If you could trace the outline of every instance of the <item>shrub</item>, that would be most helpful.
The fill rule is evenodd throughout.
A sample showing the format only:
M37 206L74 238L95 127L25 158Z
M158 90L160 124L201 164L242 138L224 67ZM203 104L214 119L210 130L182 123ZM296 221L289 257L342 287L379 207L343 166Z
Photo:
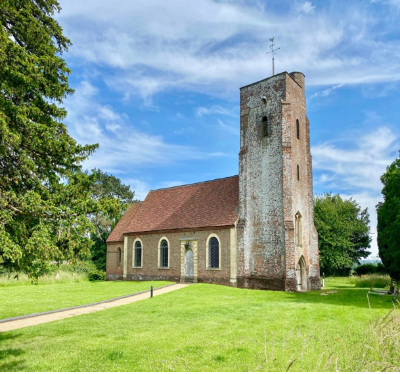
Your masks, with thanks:
M388 272L386 268L383 263L378 263L377 266L376 273L379 274L385 275L389 273Z
M382 263L375 264L371 263L368 263L357 266L354 270L354 271L357 275L376 274L387 274L385 267Z
M376 273L376 268L375 264L369 263L365 263L367 264L364 264L357 266L354 270L357 275L374 274Z
M390 276L386 275L369 275L371 276L357 277L352 277L352 281L355 285L356 287L363 288L372 288L370 287L377 288L384 288L391 285L391 280Z
M92 262L88 261L75 261L77 262L62 264L60 265L59 269L64 271L76 273L84 273L88 274L89 272L97 270L96 269L96 267Z
M88 272L88 277L89 281L95 281L100 280L104 281L105 280L106 272L98 270L93 270Z

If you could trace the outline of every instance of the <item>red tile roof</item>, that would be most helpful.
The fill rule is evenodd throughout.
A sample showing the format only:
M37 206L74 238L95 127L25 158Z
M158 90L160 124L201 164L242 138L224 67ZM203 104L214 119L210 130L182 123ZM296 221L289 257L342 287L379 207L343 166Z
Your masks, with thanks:
M124 240L123 234L126 228L133 218L137 212L142 203L138 202L139 203L134 203L130 205L111 233L107 240L107 242L123 242Z
M239 200L239 176L233 176L194 184L150 191L138 210L132 215L130 210L128 210L113 231L107 241L115 241L115 237L123 238L121 229L124 225L123 233L147 232L167 230L186 229L191 229L207 227L233 226L238 216L237 211Z

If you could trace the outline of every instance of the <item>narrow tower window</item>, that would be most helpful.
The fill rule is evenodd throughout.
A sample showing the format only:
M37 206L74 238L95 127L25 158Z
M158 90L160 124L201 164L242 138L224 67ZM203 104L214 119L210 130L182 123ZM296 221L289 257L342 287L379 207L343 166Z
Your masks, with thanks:
M121 248L118 248L118 263L120 264L122 261L122 253Z
M299 165L297 165L297 181L301 180L300 179L300 176Z
M299 141L300 137L300 126L298 118L296 121L296 128L297 138Z
M262 136L263 138L268 137L269 133L269 131L268 120L266 116L265 115L262 119Z
M295 246L297 247L301 247L302 245L302 217L300 213L298 211L295 216Z

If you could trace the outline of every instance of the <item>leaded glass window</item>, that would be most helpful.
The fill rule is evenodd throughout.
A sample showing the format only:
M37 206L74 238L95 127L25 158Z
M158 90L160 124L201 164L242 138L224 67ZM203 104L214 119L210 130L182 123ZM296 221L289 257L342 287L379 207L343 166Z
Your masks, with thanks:
M220 267L219 248L219 242L217 238L216 237L212 237L209 241L209 267L212 268L218 268Z
M135 244L135 249L134 266L137 267L141 267L142 265L142 245L140 241L136 241Z
M120 264L122 261L122 252L120 248L118 248L118 263Z
M168 244L167 240L163 239L161 242L160 247L160 267L168 267Z

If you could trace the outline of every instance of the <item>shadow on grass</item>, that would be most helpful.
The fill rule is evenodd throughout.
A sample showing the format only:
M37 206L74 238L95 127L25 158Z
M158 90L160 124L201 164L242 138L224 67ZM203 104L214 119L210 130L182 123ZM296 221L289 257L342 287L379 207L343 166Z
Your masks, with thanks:
M24 354L24 351L21 349L13 349L0 349L0 372L9 372L22 371L26 368L24 364L25 360L22 360L18 357ZM0 332L0 344L7 340L17 339L21 334L13 333L8 333Z
M392 301L393 297L389 295L382 296L378 295L368 294L369 302L367 296L368 288L356 288L352 285L347 287L331 287L327 289L299 293L293 292L274 291L234 288L226 286L198 284L179 291L179 293L166 295L165 298L173 298L175 303L180 297L185 304L185 308L190 308L187 301L197 297L201 299L204 292L208 293L210 301L214 297L224 303L224 299L229 304L230 297L235 304L235 299L248 300L252 306L256 300L269 303L283 303L288 302L309 304L313 304L321 306L328 305L343 307L350 307L364 309L369 309L369 303L372 309L386 310L388 311L393 308ZM207 290L202 289L207 288Z
M289 293L288 296L292 300L303 303L324 304L328 304L344 306L351 306L364 309L367 309L371 307L371 309L391 309L393 306L392 301L393 297L389 295L382 296L378 295L368 294L368 289L351 288L341 287L336 287L325 290L317 291L312 291L304 293Z

